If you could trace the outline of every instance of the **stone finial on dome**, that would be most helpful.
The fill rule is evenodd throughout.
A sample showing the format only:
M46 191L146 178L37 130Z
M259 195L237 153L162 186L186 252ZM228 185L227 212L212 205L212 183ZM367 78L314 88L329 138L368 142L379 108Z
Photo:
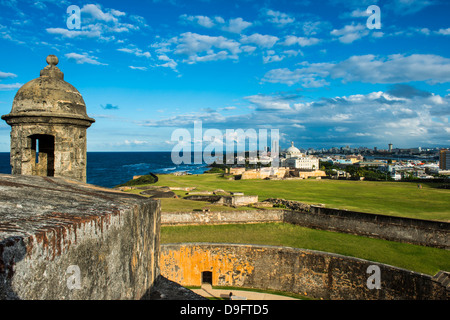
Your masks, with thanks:
M53 55L48 55L46 59L47 63L51 66L56 66L59 62L59 58L58 60L57 56Z
M60 62L56 55L50 55L46 57L46 62L49 64L45 68L41 70L40 75L42 77L47 77L56 78L62 80L64 79L64 75L56 65Z

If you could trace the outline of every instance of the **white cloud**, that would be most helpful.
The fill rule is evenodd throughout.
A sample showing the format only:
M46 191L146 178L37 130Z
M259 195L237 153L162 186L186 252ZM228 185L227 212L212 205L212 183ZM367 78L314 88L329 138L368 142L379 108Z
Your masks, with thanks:
M81 9L81 13L83 13L89 15L94 19L99 21L110 22L118 22L118 19L115 17L118 15L116 15L111 12L103 12L100 6L98 5L90 4L86 4L88 5L84 5ZM121 11L113 10L115 12L119 12ZM125 14L124 12L123 15Z
M268 17L268 21L280 27L284 27L288 24L295 22L295 18L285 13L279 12L281 11L276 11L269 9L268 9L264 11L264 14Z
M278 53L274 50L267 50L263 56L263 63L265 63L278 62L283 60L286 58L295 57L299 55L303 55L303 53L299 50L286 50Z
M130 69L137 70L146 71L147 69L147 67L143 67L129 66Z
M47 28L46 31L51 34L55 34L63 36L69 38L83 37L94 38L100 38L102 34L103 33L99 30L70 30L66 28Z
M317 64L309 64L305 67L294 70L286 69L288 68L274 69L267 72L262 80L264 82L279 83L283 83L289 85L293 85L299 83L304 87L308 88L312 88L325 86L329 84L325 79L329 75L329 71L327 69L332 65L328 64L319 63Z
M88 4L81 7L81 13L82 25L80 30L76 29L70 30L66 28L46 28L47 33L58 35L68 38L95 38L106 41L111 41L115 40L114 34L117 35L127 33L138 30L143 26L146 26L144 17L134 16L127 17L127 13L114 9L102 9L100 5ZM122 22L126 17L133 23Z
M301 23L303 32L306 36L310 36L318 34L318 33L323 31L326 29L331 29L331 25L329 22L325 21L302 21Z
M275 51L271 50L269 50L268 52L267 50L267 55L263 56L263 63L267 63L276 62L282 61L285 57L285 56L275 54Z
M379 58L373 55L354 56L334 66L332 72L333 77L341 78L346 81L360 81L370 83L394 83L416 81L427 81L431 83L442 83L450 81L450 59L435 55L425 54L415 54L408 56L401 54L388 55L387 59Z
M236 110L237 108L233 106L228 106L230 107L225 107L218 110L222 110L229 111Z
M185 21L197 23L199 25L207 28L211 28L215 26L215 24L213 21L213 20L206 16L203 16L199 15L195 16L184 14L179 17Z
M347 82L357 81L367 83L405 83L413 81L426 81L430 83L441 83L450 82L450 59L435 55L431 55L415 54L407 56L400 54L396 54L383 58L377 57L373 55L353 56L345 60L338 63L312 63L304 62L300 64L303 67L292 70L286 68L270 70L264 77L262 81L276 83L284 83L290 85L298 83L305 87L310 87L327 85L329 83L325 79L329 78L340 79Z
M229 59L238 59L238 54L243 51L239 48L240 44L234 40L220 36L216 37L188 32L180 35L181 36L170 41L177 44L174 53L178 55L188 56L185 62L190 63ZM220 50L217 52L214 50Z
M351 12L350 16L353 17L366 17L370 15L368 14L366 9L355 9L355 10Z
M243 35L241 38L241 43L246 44L254 44L258 46L258 47L267 48L272 48L276 43L279 39L278 37L269 35L264 35L257 33L255 33L249 36Z
M202 121L204 127L221 129L238 128L246 129L251 128L264 128L269 122L271 128L277 128L291 141L301 137L310 137L315 144L329 144L334 145L343 141L351 141L356 144L375 144L385 143L388 135L391 142L397 145L418 145L431 142L433 144L448 143L449 123L441 120L450 116L450 97L444 97L434 94L420 94L419 90L412 88L417 94L407 98L396 96L387 92L378 91L367 94L358 94L347 96L335 96L331 98L321 98L310 101L303 101L303 97L293 92L282 94L260 94L243 97L255 107L249 114L244 114L224 116L217 112L209 110L209 112L180 114L174 117L158 120L150 120L142 124L157 127L192 127L195 120Z
M335 29L330 32L330 34L336 37L338 37L339 41L346 44L351 43L369 34L369 31L364 24L353 24L351 25L346 25L344 28L340 29Z
M103 65L108 65L106 64L98 62L96 57L92 57L87 54L69 53L64 55L69 59L73 60L78 64L84 64Z
M151 145L151 143L147 141L143 140L139 140L135 139L133 140L124 140L124 144L127 145Z
M435 32L441 35L450 35L450 28L446 28L448 29L439 29L439 31Z
M261 111L292 111L291 102L295 100L297 96L291 97L293 96L273 95L267 95L259 94L245 97L243 98L249 101L255 106L256 106L256 110Z
M245 29L249 28L251 25L252 27L252 23L245 21L241 18L239 17L240 18L231 19L227 22L229 23L223 27L222 26L222 30L234 33L240 33Z
M12 84L0 84L0 91L7 91L17 89L23 86L23 84L21 83L16 83Z
M151 56L152 55L148 52L144 52L141 50L137 48L133 47L134 48L122 48L116 49L119 51L129 53L134 55L138 57L143 57L150 58Z
M158 65L155 66L160 67L169 68L178 73L178 71L177 69L178 63L164 54L162 54L158 56L158 60L166 62Z
M385 5L385 8L394 12L398 15L405 15L414 14L429 6L433 4L433 2L433 1L427 0L393 0L391 1ZM434 2L435 4L437 1Z
M283 44L283 45L287 46L291 46L295 44L297 44L303 47L308 46L314 45L320 42L320 39L312 37L311 38L292 36L294 35L288 35L290 36L286 36L284 41Z
M207 16L203 16L199 15L195 16L184 14L179 17L184 21L194 23L206 28L211 28L215 27L219 25L221 30L233 33L241 33L245 29L253 25L252 23L245 21L241 17L230 19L227 21L219 16L214 17L213 19Z
M16 74L4 72L0 71L0 79L13 78L17 77L17 75Z

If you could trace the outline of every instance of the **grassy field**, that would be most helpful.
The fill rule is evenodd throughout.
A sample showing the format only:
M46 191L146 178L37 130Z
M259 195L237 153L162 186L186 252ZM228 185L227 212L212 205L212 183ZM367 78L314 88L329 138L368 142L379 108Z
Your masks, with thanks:
M310 229L294 225L279 223L224 225L206 226L166 226L161 229L161 243L203 242L226 243L248 243L255 244L285 246L337 253L387 264L431 275L435 274L440 270L450 271L450 251L439 249L364 237L327 231Z
M159 180L155 185L177 187L197 187L196 191L212 191L218 189L223 189L227 191L242 192L248 195L258 195L261 201L268 198L281 198L313 204L321 203L329 207L365 212L431 220L450 221L450 190L437 188L431 183L422 183L422 189L417 188L417 183L333 180L326 179L320 180L309 179L305 180L228 180L223 178L218 174L205 174L199 175L176 176L172 175L159 175ZM175 206L177 210L185 205L189 208L188 202L168 201L164 199L162 205L163 210L174 211ZM207 204L190 204L199 208ZM182 196L186 192L177 192Z
M248 195L258 195L260 201L270 198L281 198L313 204L324 204L328 207L422 219L450 221L450 190L436 188L436 184L422 182L422 189L417 188L417 183L331 180L228 180L223 178L218 174L204 174L183 176L159 175L159 181L154 185L176 187L196 187L196 191L213 191L219 189L236 192L242 192ZM189 226L161 227L161 243L204 242L244 243L285 246L330 252L379 262L431 275L441 270L450 271L450 251L426 247L321 230L315 230L289 224L275 223L253 224L206 226ZM212 205L208 202L192 201L181 199L187 193L183 191L174 191L180 198L161 199L163 212L183 211L189 212L207 207L212 211L223 211L225 207ZM226 210L252 210L248 207L233 208L226 207ZM138 189L131 192L139 193Z

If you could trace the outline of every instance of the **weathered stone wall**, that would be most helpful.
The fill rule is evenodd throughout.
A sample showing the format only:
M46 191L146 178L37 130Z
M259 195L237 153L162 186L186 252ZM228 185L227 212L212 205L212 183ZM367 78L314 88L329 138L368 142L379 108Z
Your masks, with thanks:
M371 214L314 206L306 204L284 200L283 202L274 202L285 204L289 207L295 208L297 210L257 210L214 212L179 212L173 213L163 212L162 217L162 225L176 225L217 224L282 222L300 225L306 227L334 231L390 240L446 249L450 249L450 224L445 222L432 221L388 216L375 214Z
M179 212L164 212L161 217L161 221L162 225L187 225L210 224L247 223L257 223L278 222L282 222L284 213L283 210L247 210L245 211L238 211L216 212L211 211Z
M286 210L284 216L284 221L290 223L312 228L316 228L365 236L415 244L446 249L450 249L450 224L445 222L416 219L358 212L313 206L310 206L309 211L290 211Z
M210 194L191 194L183 198L187 200L198 201L206 201L215 204L230 206L235 207L242 206L246 206L250 204L258 203L258 195L218 195L207 192Z
M148 293L159 274L159 248L160 202L146 198L58 178L30 176L0 175L0 299L80 299L84 300L115 299L140 299Z
M449 299L449 292L445 286L435 280L430 276L370 261L317 251L280 247L247 245L198 243L186 244L166 244L161 246L160 266L162 275L170 280L185 286L200 286L202 279L202 272L207 271L212 272L212 286L232 286L252 288L277 290L302 294L318 299L349 300L365 300L374 299L381 300L402 299L406 300L415 299ZM367 288L367 282L372 273L367 271L370 265L377 265L380 269L380 289L371 289Z

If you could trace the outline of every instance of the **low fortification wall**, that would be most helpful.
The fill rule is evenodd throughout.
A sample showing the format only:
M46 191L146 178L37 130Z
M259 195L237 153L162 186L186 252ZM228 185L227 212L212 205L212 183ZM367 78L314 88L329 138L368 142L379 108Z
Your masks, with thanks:
M27 300L44 299L59 300L63 299L88 300L140 299L146 297L159 274L159 248L160 202L146 198L58 178L0 175L0 299L23 299Z
M216 212L206 212L162 213L162 225L178 225L249 223L283 222L300 225L306 227L347 233L421 245L446 249L450 249L450 224L446 222L424 220L365 213L315 206L293 201L278 199L273 203L285 205L293 210L276 209Z
M210 224L219 224L252 223L283 222L284 210L246 210L244 211L228 211L224 212L206 211L182 212L164 212L161 217L161 221L162 225L187 225Z
M444 300L449 298L449 292L444 285L430 276L370 261L317 251L282 247L226 244L197 243L167 244L161 246L160 267L163 276L184 286L200 286L202 282L202 272L212 272L212 286L227 286L277 290L301 294L318 299L349 300L367 300L371 299L384 300L398 299L409 300L417 299L424 300L431 299ZM371 268L379 268L376 272Z
M296 224L307 227L342 232L394 241L403 242L446 249L450 249L450 223L443 222L424 220L365 213L321 207L311 206L309 212L290 211L286 210L284 213L284 221L288 223Z

